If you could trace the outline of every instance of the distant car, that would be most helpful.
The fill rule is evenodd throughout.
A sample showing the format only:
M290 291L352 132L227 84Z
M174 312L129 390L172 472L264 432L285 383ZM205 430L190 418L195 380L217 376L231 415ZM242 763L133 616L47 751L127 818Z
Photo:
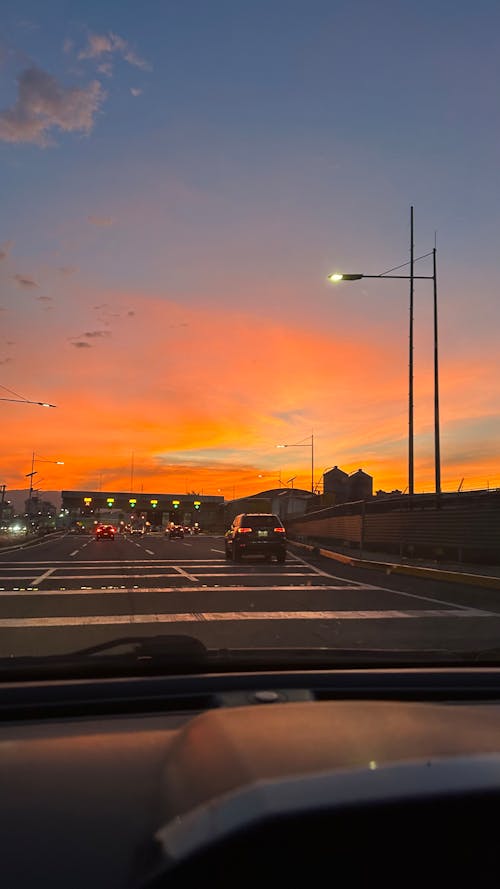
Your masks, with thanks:
M105 538L110 539L114 539L116 530L113 525L98 525L95 530L95 536L96 540Z
M181 525L176 525L168 529L168 533L169 539L175 538L176 537L180 538L184 538L184 529Z
M286 532L280 518L276 514L256 513L247 513L236 516L230 528L225 534L225 554L227 559L231 558L236 562L241 561L243 556L256 555L263 555L270 560L274 555L278 562L285 563L286 555Z
M137 534L141 534L142 536L145 532L145 528L142 526L133 526L132 528L131 526L129 533L132 535Z
M187 525L184 525L183 530L184 530L184 534L189 535L192 533L192 529L191 526Z

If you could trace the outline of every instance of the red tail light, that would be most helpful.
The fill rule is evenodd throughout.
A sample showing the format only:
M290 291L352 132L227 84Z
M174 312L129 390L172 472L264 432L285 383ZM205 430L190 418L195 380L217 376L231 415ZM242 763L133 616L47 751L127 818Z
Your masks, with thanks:
M240 528L238 529L238 533L241 534L252 532L253 529L251 528L246 527L244 528Z
M283 533L285 533L285 529L282 527L276 527L275 529L274 527L274 532Z

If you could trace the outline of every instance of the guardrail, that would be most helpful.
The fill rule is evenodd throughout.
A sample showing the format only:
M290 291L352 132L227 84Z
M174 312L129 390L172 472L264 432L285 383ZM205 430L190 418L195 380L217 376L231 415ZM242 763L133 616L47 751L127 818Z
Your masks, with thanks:
M408 557L429 557L436 559L492 564L498 564L500 557L500 495L496 492L483 496L444 496L438 499L433 495L418 495L413 498L400 498L396 500L359 502L341 505L290 519L286 522L288 535L305 541L309 539L324 543L357 548L361 552L386 552Z

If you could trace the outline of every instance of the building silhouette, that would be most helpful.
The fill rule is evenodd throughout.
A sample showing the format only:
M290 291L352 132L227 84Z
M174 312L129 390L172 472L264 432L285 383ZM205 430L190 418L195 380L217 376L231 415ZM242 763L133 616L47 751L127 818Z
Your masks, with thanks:
M323 475L323 488L324 494L332 496L335 503L341 503L371 499L373 495L373 478L367 473L360 469L349 475L337 466L335 466Z

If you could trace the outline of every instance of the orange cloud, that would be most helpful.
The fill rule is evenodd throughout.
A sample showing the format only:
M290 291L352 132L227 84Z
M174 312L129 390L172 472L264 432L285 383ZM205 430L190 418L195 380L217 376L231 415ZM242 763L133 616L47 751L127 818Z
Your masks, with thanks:
M351 472L361 466L375 477L375 488L405 488L407 473L407 371L404 345L390 347L358 331L355 340L338 333L323 332L237 310L203 307L130 293L86 294L89 314L96 302L105 302L113 325L113 337L92 329L71 344L62 320L51 326L50 352L41 349L39 342L27 343L19 389L35 393L59 405L57 410L32 414L37 408L14 405L3 407L25 448L13 447L5 436L1 446L7 484L18 487L31 451L65 460L65 469L53 468L47 487L96 487L101 474L108 488L129 488L131 455L133 451L137 476L149 491L203 489L205 493L246 494L278 483L259 480L259 473L275 480L281 468L283 479L296 475L296 486L310 487L310 451L308 447L277 451L277 443L294 444L315 433L316 481L324 468L336 464ZM471 478L495 478L495 454L477 448L468 462L460 452L466 422L476 416L475 439L481 441L481 424L488 398L475 395L474 382L457 362L447 362L442 369L443 477L454 485L458 470ZM433 479L432 436L432 369L423 368L418 379L418 423L416 427L416 490L429 489ZM479 380L490 376L492 367L476 358ZM129 305L138 307L131 316Z

